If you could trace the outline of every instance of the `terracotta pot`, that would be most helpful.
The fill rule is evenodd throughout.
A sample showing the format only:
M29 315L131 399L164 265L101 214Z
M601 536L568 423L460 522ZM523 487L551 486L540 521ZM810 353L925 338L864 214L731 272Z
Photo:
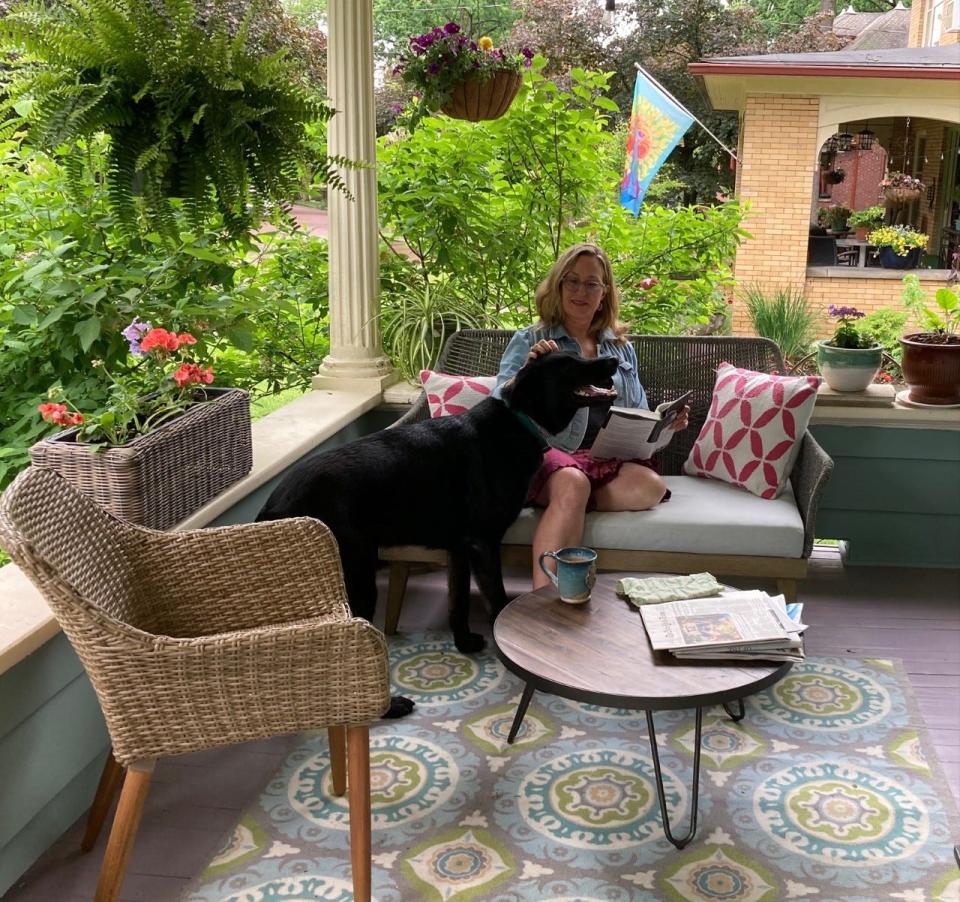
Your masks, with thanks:
M838 348L829 344L827 339L817 342L817 360L818 368L828 386L835 391L864 391L876 376L881 366L883 349L879 343L871 348L861 349Z
M869 232L872 230L868 227L857 227L855 231L855 240L865 241Z
M490 78L485 80L470 78L454 88L449 103L441 107L442 112L453 118L475 121L492 120L500 117L508 110L522 83L522 76L518 73L506 70L498 72Z
M928 333L914 333L898 339L902 349L902 371L904 379L909 387L909 400L918 403L936 405L960 404L960 340L950 343L937 344L917 341L918 337Z

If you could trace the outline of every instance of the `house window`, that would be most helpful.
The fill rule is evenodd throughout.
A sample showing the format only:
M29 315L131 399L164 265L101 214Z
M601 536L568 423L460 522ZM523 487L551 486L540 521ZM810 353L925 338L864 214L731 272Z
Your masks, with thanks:
M948 24L947 30L951 32L960 31L960 0L948 0L945 4L945 20Z
M945 0L932 0L931 4L925 11L924 28L922 46L934 46L938 44L943 29L944 11Z

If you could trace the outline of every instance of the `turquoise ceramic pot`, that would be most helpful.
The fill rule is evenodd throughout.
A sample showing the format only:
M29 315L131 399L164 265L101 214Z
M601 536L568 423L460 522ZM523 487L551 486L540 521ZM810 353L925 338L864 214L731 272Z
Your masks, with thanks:
M883 348L879 345L866 349L854 349L838 348L827 344L828 339L817 342L817 361L819 370L828 386L835 391L863 391L873 380L881 367Z

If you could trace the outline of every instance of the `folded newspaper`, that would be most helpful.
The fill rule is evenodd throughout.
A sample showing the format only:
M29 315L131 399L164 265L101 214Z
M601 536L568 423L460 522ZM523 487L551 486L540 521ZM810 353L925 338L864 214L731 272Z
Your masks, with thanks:
M803 642L801 634L807 627L789 616L783 595L771 596L761 591L744 591L709 598L687 599L640 607L641 617L654 650L666 650L681 659L754 660L803 661Z

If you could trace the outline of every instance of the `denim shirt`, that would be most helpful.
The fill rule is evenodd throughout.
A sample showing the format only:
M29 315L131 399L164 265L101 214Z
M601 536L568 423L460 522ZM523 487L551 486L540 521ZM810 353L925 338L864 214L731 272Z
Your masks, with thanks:
M597 357L615 357L618 361L618 367L612 378L618 396L614 402L617 406L649 409L645 392L638 379L638 364L634 347L628 342L618 343L612 330L606 330L598 339ZM545 339L556 341L561 350L582 354L580 344L566 332L562 325L548 326L538 324L516 332L507 347L502 358L493 395L499 398L504 384L525 364L531 348L538 341ZM568 427L555 435L545 434L544 438L552 447L571 452L579 447L586 432L589 413L587 407L578 410Z

